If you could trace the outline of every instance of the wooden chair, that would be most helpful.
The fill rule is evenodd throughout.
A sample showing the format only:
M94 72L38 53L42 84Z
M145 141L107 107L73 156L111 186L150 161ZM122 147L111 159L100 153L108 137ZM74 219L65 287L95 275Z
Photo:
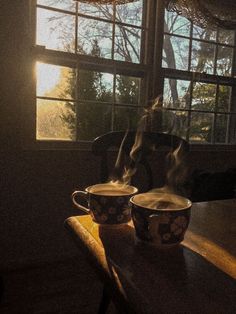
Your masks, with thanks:
M146 187L145 190L149 190L153 188L153 176L150 164L149 165L148 157L152 154L154 150L158 150L160 146L161 147L166 147L170 150L174 150L181 145L184 151L188 151L189 147L188 143L183 139L174 135L162 133L154 132L142 132L142 144L137 150L135 154L135 160L132 160L129 155L133 146L135 142L136 135L136 131L131 131L127 132L123 131L114 131L102 135L98 137L93 141L92 146L92 152L96 155L101 157L100 166L100 179L101 183L107 182L110 178L110 175L113 178L118 178L121 174L122 169L114 169L112 173L110 172L109 167L109 152L112 149L116 149L118 150L121 146L121 151L122 157L128 159L128 167L143 167L145 172ZM126 163L127 166L127 160ZM132 185L132 179L131 182Z

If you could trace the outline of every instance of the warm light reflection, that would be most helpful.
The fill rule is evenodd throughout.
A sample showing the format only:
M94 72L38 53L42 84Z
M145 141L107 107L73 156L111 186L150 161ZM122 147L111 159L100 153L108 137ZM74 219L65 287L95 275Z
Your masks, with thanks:
M61 71L60 67L53 65L45 64L40 62L36 62L36 68L37 88L37 95L40 96L44 96L48 93L55 88L55 86L59 83Z
M203 236L200 235L190 230L186 232L185 238L183 242L184 246L185 246L201 255L203 257L218 268L232 277L236 279L236 256L232 255L230 251L222 247L215 242L212 241Z

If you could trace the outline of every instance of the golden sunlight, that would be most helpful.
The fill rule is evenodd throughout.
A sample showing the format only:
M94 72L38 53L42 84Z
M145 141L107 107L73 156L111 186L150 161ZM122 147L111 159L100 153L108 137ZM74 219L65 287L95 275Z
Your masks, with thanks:
M37 95L40 96L45 96L53 89L54 89L59 82L60 79L61 69L59 66L41 63L42 62L37 62L36 65L37 89Z

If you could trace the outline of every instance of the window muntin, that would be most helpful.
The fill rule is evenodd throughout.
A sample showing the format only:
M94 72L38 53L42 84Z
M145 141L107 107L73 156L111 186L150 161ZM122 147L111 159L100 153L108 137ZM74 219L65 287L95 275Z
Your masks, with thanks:
M164 39L162 59L162 65L164 69L163 107L172 111L176 116L176 124L178 127L173 131L177 134L182 135L183 131L179 129L179 125L184 125L185 131L186 139L193 143L229 143L235 139L229 135L234 133L234 120L235 106L231 105L233 101L233 91L235 84L235 74L233 65L235 46L234 38L235 32L221 29L213 30L207 29L203 29L194 25L184 18L179 16L175 13L165 11L165 20ZM182 117L184 117L184 123L180 117L179 112L183 112Z
M93 47L95 42L100 50L100 57L137 63L143 62L140 59L140 52L141 38L147 30L142 26L143 0L139 0L132 3L128 3L120 5L110 4L92 4L79 2L75 4L74 0L67 0L66 2L54 0L37 0L37 35L36 44L44 46L48 49L71 52L88 55L93 55Z
M234 43L234 32L226 30L218 29L217 31L208 29L203 29L192 24L185 18L178 16L175 12L166 12L165 17L165 31L163 53L164 67L168 68L186 70L186 71L203 72L220 75L232 76L232 66ZM185 60L190 59L189 67L186 66L186 62L180 66L180 60ZM174 54L174 61L169 56L167 64L167 55L169 55ZM168 45L171 40L172 46Z
M58 140L90 140L102 133L117 129L121 126L124 131L129 127L136 128L137 124L137 113L140 109L139 98L141 79L137 77L133 77L129 76L85 69L80 70L62 66L37 62L37 69L38 76L37 85L37 139ZM48 82L45 82L45 77L47 77ZM55 129L53 133L53 124ZM46 120L44 116L48 116Z
M85 124L80 124L83 116L82 107L87 112L95 112L95 105L101 105L101 110L110 120L104 123L106 131L124 128L126 124L135 126L135 112L140 115L140 108L148 103L142 95L148 93L142 88L147 88L145 81L149 70L144 61L147 57L143 50L145 46L144 41L148 34L147 21L141 14L146 11L142 0L120 6L108 5L97 5L72 1L38 0L37 7L37 45L46 47L39 47L40 60L49 65L68 67L74 73L73 84L74 88L70 95L55 95L55 90L43 95L38 91L37 100L52 100L53 106L57 100L71 105L68 115L68 120L74 121L72 126L64 126L70 131L69 140L92 140L92 135L80 135ZM219 29L215 31L200 28L194 25L186 19L171 12L165 11L164 39L162 65L164 75L163 96L165 109L171 111L175 116L175 132L192 142L211 143L231 143L233 133L232 126L235 120L235 107L232 103L234 86L234 68L233 63L235 47L234 38L234 32ZM89 73L96 72L100 79L100 87L107 85L102 93L94 81L98 94L87 92L82 100L81 86L83 79L83 71ZM118 77L126 77L127 86L132 87L128 92L117 87ZM119 121L122 112L128 117ZM198 117L202 119L202 125L197 124ZM127 68L122 66L123 62L129 64ZM129 41L125 42L128 33ZM120 47L126 47L125 52ZM200 75L194 73L204 73Z
M141 46L148 30L142 26L143 20L143 0L117 6L113 4L92 4L70 0L65 1L47 0L37 0L36 49L39 56L36 68L37 80L36 92L37 96L36 138L40 140L50 140L89 141L100 134L121 128L125 130L129 127L136 128L138 112L145 102L141 100L140 94L144 89L143 81L147 71L143 60L140 55ZM48 119L44 118L48 112ZM127 65L123 66L124 61ZM55 127L53 131L53 122ZM106 60L110 60L108 64Z

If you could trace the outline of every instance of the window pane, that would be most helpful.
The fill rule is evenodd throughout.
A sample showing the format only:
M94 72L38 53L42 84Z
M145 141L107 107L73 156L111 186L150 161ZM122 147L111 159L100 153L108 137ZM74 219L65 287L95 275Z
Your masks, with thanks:
M111 20L113 19L113 4L96 4L83 3L79 2L79 6L78 9L79 13L95 17Z
M173 36L166 35L164 36L163 55L163 62L164 60L163 66L166 65L166 67L174 69L187 70L188 70L189 45L189 41L188 39L180 38Z
M236 116L235 114L231 114L229 117L230 128L229 129L229 142L232 144L236 144L236 127L235 129L236 123Z
M115 44L114 51L114 58L117 60L138 63L140 62L140 55L141 35L141 31L142 30L131 27L126 27L123 25L116 25L115 30L115 39L114 46Z
M137 129L137 127L140 116L138 108L124 107L120 107L116 106L115 108L114 115L114 125L113 129L116 130L122 130L133 129L133 130Z
M75 79L76 75L74 70L70 68L37 62L36 68L37 82L37 96L41 96L57 98L70 99L74 99L75 97L74 93L75 89Z
M45 100L37 99L37 115L36 119L37 131L36 138L39 140L74 140L75 128L75 108L73 103L69 102L61 101Z
M140 78L131 77L122 75L117 75L116 78L116 94L115 92L116 98L116 102L126 104L138 104L139 102L140 82Z
M231 76L232 72L232 68L233 52L233 48L231 48L223 46L219 46L218 48L217 63L217 75L230 76Z
M192 110L198 110L213 111L215 110L216 96L216 86L217 85L204 83L196 82L193 84L192 103L192 107L191 105Z
M37 0L37 4L39 5L43 5L60 9L65 10L71 11L75 11L75 1L73 0Z
M230 116L222 114L217 114L216 117L215 134L215 142L218 143L226 143L226 136L227 132L228 118Z
M212 41L216 41L216 31L204 28L199 27L195 25L193 25L193 38L196 38L204 40Z
M171 133L176 135L180 137L185 139L187 138L188 128L189 123L188 122L188 112L184 111L176 111L174 112L175 116L175 122L173 130Z
M116 20L119 21L129 24L131 24L141 26L142 22L142 14L143 4L143 0L139 0L137 1L136 1L119 5L116 5Z
M230 106L231 94L232 87L231 86L219 85L218 98L218 102L217 109L218 111L222 111L226 112L230 110Z
M194 141L206 143L211 143L212 141L213 121L213 114L202 113L196 112L192 112L191 114L190 129L190 141Z
M191 24L189 20L179 15L178 15L174 12L170 12L166 10L165 13L165 23L164 28L165 26L165 32L181 35L189 37Z
M188 108L189 106L190 85L190 81L179 80L173 79L167 79L167 77L164 81L164 85L163 100L164 107L171 108Z
M113 98L113 74L105 73L94 71L79 70L79 86L78 95L79 99L84 100L88 100L111 101Z
M218 38L218 42L219 42L223 44L235 45L234 44L234 39L235 31L231 30L221 29L219 29Z
M100 21L79 17L78 24L78 52L84 54L100 57L111 58L112 40L112 24Z
M111 106L107 105L99 104L79 103L78 108L78 140L92 140L96 137L111 130Z
M191 66L191 70L197 72L205 72L209 74L213 74L214 72L214 68L215 48L215 44L213 44L197 41L192 41L192 51Z
M75 46L74 48L75 38L75 17L64 13L58 13L58 12L41 9L37 9L37 37L36 41L37 45L41 45L44 46L48 49L59 50L63 51L74 52Z
M170 133L174 130L176 121L175 112L171 110L168 110L165 108L158 106L158 103L153 105L153 107L146 112L144 110L144 115L143 113L142 118L140 121L146 131L157 132Z

